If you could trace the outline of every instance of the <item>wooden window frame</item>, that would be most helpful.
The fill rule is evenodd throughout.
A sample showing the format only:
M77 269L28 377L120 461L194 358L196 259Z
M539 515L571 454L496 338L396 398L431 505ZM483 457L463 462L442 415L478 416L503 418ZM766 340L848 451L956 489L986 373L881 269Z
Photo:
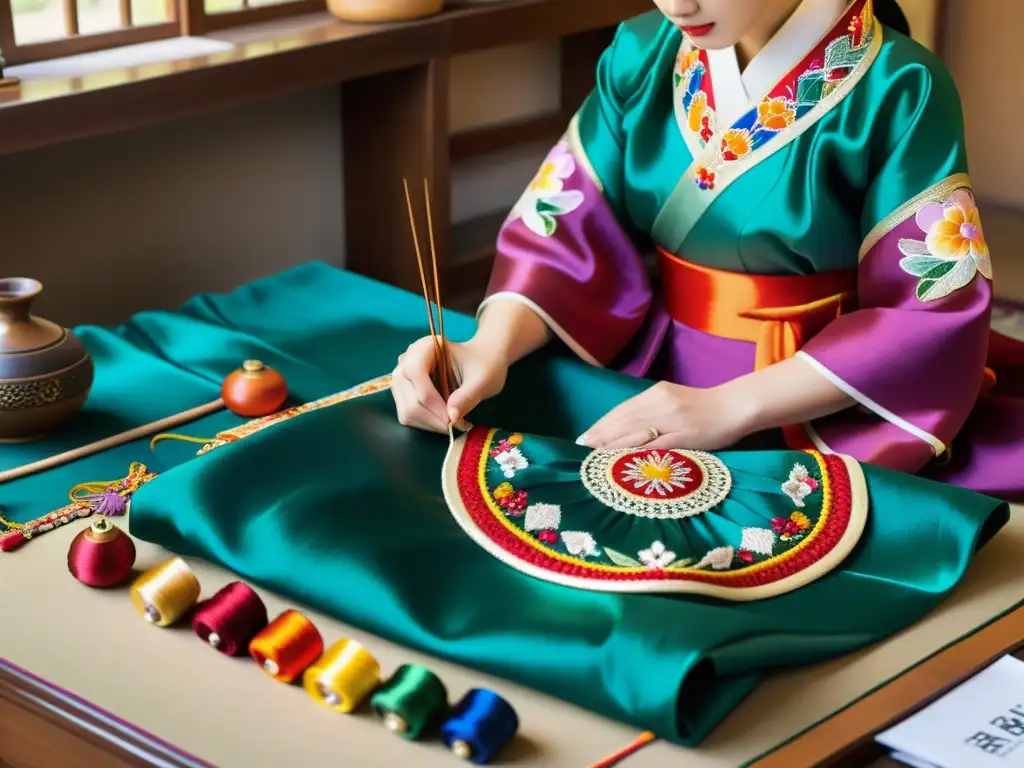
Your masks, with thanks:
M79 0L63 0L66 37L49 41L20 44L16 41L11 0L0 0L0 48L7 66L12 66L184 36L204 35L210 32L324 11L326 7L323 0L288 0L274 4L212 14L206 12L203 0L165 0L168 21L139 27L132 26L131 0L120 0L122 27L114 30L88 34L79 34L77 10ZM249 0L243 0L244 6L248 6Z

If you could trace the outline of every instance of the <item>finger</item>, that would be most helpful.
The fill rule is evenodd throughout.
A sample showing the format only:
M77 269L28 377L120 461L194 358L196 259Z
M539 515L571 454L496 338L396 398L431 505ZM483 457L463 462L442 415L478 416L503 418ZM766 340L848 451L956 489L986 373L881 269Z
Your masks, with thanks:
M637 424L644 421L644 415L650 410L651 398L647 391L622 403L611 410L584 432L577 441L578 444L596 448L604 445L614 440L620 440L637 431Z
M396 370L392 383L392 389L398 413L399 422L405 426L441 433L447 433L447 422L439 417L419 401L412 383L403 374L400 370Z
M444 426L447 431L447 409L443 398L437 390L431 377L436 364L432 343L429 339L418 342L410 347L396 371L412 388L415 400L434 415Z
M467 414L481 402L482 398L483 385L470 378L463 382L461 386L453 392L449 398L447 406L447 415L450 420L457 424L461 422Z
M634 427L632 431L620 437L616 437L608 440L600 445L601 449L608 451L616 449L625 449L625 447L647 447L650 440L650 431L645 429L638 430Z

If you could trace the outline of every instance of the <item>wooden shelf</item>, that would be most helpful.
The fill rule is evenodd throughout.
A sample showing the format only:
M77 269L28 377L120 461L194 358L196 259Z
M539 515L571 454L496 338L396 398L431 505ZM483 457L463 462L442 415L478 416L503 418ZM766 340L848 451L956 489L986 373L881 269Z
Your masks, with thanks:
M451 162L457 162L493 153L504 149L544 142L554 144L564 132L573 115L560 112L533 116L507 123L467 130L451 136L449 152Z

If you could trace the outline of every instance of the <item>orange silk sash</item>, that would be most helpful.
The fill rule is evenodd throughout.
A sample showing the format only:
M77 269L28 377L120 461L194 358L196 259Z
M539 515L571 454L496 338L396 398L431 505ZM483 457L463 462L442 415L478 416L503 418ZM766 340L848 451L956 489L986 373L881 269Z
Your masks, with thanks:
M794 276L771 276L729 272L690 263L659 248L665 300L668 313L675 320L691 328L716 336L755 344L755 371L791 357L812 337L838 316L850 310L856 301L857 270L849 270Z

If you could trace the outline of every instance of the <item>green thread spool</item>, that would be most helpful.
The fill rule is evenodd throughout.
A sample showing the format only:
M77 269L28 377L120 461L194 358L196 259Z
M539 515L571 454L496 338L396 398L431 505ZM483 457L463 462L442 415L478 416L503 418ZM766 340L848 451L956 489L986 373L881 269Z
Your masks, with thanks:
M413 664L404 664L375 692L370 701L371 708L384 722L386 728L406 739L415 740L448 708L447 690L438 676L424 667Z

